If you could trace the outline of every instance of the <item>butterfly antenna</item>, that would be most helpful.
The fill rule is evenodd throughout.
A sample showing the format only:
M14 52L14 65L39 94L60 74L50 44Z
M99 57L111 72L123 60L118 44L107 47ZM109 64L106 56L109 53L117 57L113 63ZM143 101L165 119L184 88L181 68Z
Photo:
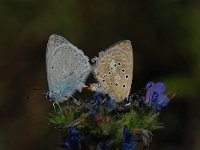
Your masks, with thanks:
M37 96L36 92L34 95L30 96L25 96L24 99L31 99ZM39 89L34 88L31 90L37 91L41 90Z
M24 99L31 99L38 96L39 95L37 94L39 92L39 94L42 94L42 95L47 95L48 92L46 90L43 90L38 88L33 88L32 90L35 91L35 94L31 96L25 96ZM41 93L41 91L43 92ZM39 91L40 91L40 92ZM44 93L45 92L45 93Z
M169 98L169 100L172 100L176 95L179 91L178 90L171 95L169 94L171 93L170 91L167 95ZM170 95L170 96L169 97L169 95Z
M31 96L25 96L24 99L31 99L37 96L37 94L35 94Z
M45 93L49 92L46 90L37 88L33 88L34 91L41 91L42 93L46 92Z

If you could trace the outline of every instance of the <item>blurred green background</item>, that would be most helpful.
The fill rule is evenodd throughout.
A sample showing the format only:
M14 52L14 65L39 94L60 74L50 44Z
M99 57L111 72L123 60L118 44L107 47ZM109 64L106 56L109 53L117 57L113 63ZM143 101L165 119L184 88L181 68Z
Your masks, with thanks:
M150 146L150 150L200 150L200 90L200 11L200 1L196 0L126 0L83 0L59 0L55 1L51 0L0 0L0 65L1 69L0 78L0 150L60 150L55 145L59 140L59 134L47 124L48 113L52 108L52 104L46 100L42 94L33 90L35 87L44 90L48 89L46 76L45 55L48 37L53 33L59 34L65 37L76 46L84 50L85 54L92 58L98 55L98 52L108 47L117 41L127 39L131 40L134 48L134 75L132 91L142 89L148 81L164 81L167 86L168 92L173 92L178 91L177 95L167 108L162 111L160 120L165 124L165 129L154 132L153 141ZM24 99L24 96L30 96L36 94L38 95L31 99Z

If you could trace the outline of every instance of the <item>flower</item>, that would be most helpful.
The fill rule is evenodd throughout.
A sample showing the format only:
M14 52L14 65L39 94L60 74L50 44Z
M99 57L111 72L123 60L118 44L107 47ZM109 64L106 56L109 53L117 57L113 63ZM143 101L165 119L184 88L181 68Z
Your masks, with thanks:
M89 102L92 104L96 104L98 107L100 104L101 98L101 94L99 92L95 92L95 93L91 101Z
M97 123L101 123L102 121L102 116L99 114L98 113L95 117L95 120Z
M91 115L95 115L99 110L101 98L101 94L99 92L95 92L95 93L92 99L89 103L90 107L89 108L89 114Z
M163 93L166 89L165 84L161 82L155 83L151 81L146 84L146 91L147 89L144 102L146 104L144 105L151 106L154 111L160 110L164 107L168 105L169 101L169 98L164 94Z
M71 129L70 127L69 134L65 136L64 136L62 140L62 144L58 146L61 146L62 148L69 149L76 149L76 150L80 149L81 145L81 140L83 140L80 136L79 132L76 128L72 127Z
M110 150L110 146L112 143L112 141L110 140L108 140L104 142L99 142L98 145L98 150Z
M133 133L130 131L129 130L126 126L124 126L123 131L123 136L121 149L124 150L134 150L136 148L137 144L137 143L134 138Z
M108 116L106 116L106 124L110 124L111 122L111 118Z
M117 104L115 100L114 100L107 94L105 94L106 99L105 102L105 109L109 112L110 112L117 108Z

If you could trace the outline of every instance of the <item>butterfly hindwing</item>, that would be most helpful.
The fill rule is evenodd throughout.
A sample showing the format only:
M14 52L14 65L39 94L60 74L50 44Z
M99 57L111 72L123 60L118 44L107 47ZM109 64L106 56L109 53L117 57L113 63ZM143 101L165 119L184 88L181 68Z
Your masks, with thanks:
M81 91L82 87L84 86L84 82L88 75L90 71L90 66L88 57L84 55L83 51L79 49L70 43L66 40L62 40L65 38L62 38L56 42L52 43L48 43L47 50L47 75L49 87L50 97L56 101L62 101L68 98L69 97L77 90ZM51 40L52 36L51 35L49 42L53 42Z
M132 82L133 68L133 56L131 42L127 40L125 41L121 41L112 46L108 49L106 51L100 52L99 57L94 59L96 63L95 66L94 72L95 76L99 82L104 92L109 94L112 97L118 102L122 101L125 98L129 95L131 87Z

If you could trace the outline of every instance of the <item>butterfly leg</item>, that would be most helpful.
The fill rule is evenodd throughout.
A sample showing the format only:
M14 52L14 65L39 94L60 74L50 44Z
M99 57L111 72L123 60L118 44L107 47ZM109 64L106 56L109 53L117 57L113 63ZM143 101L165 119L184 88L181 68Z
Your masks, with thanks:
M72 96L71 97L76 105L80 106L81 104L81 102L77 100Z
M53 105L54 110L56 111L57 109L56 108L56 104L57 106L61 112L62 110L58 102L54 102Z

